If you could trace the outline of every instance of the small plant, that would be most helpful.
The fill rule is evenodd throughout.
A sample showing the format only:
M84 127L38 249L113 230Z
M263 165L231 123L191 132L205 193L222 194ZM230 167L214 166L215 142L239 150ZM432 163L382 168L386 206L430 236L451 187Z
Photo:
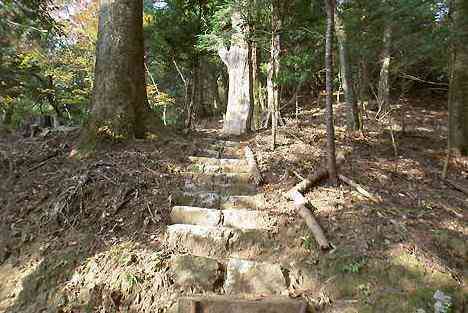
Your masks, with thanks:
M305 237L301 237L303 246L306 250L311 251L313 247L313 243L314 241L311 236L303 236Z
M345 273L359 273L365 265L366 265L367 261L365 258L361 258L361 259L354 261L353 262L342 266L341 271Z

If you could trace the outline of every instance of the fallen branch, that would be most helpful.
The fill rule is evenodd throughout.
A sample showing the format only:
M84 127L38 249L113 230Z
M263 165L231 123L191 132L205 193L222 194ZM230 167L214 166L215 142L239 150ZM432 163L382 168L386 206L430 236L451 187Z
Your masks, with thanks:
M456 190L463 193L468 196L468 188L461 185L453 181L446 179L445 178L444 182L451 187Z
M294 191L291 195L290 193L291 198L294 202L295 207L298 213L305 221L307 225L311 231L315 239L319 246L322 250L326 250L330 248L330 244L325 235L321 227L311 212L306 206L306 200L304 196L298 191Z
M373 201L377 203L382 201L382 199L380 199L380 197L375 196L366 190L361 186L360 185L349 178L345 176L340 174L339 176L338 174L339 179L350 186L356 189L359 193Z
M59 155L59 151L55 151L55 152L48 156L44 159L38 164L30 168L27 172L31 172L43 166L50 160L54 158Z
M255 156L252 150L249 146L246 146L244 150L245 152L245 157L249 167L249 172L252 178L257 186L261 185L263 182L263 178L259 169L256 161Z
M328 177L329 176L328 169L326 168L321 168L311 175L295 186L287 193L286 197L291 200L292 200L292 194L295 192L304 192L306 191L315 184L320 181ZM344 163L345 159L345 154L341 152L338 154L336 159L337 167L342 165Z

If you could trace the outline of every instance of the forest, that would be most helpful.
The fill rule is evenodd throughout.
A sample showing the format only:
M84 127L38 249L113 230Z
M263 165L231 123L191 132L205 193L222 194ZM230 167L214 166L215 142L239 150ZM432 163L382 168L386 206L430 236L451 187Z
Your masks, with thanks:
M360 313L364 312L413 313L468 313L468 0L0 0L0 313L156 312L179 313Z

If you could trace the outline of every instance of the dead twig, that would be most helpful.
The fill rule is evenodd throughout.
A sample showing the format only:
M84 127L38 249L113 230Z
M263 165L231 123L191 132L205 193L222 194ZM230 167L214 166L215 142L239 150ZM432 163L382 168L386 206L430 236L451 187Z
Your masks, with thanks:
M57 151L55 151L55 152L48 156L44 159L38 164L34 166L27 170L28 174L29 173L43 166L50 160L58 156L59 152Z
M443 180L443 182L447 184L449 186L458 191L464 193L467 197L468 195L468 188L461 185L456 182L452 181L448 179Z
M340 174L339 176L338 174L339 179L350 186L356 189L359 193L373 201L377 203L382 201L379 196L375 196L366 190L360 185L351 179L345 176Z

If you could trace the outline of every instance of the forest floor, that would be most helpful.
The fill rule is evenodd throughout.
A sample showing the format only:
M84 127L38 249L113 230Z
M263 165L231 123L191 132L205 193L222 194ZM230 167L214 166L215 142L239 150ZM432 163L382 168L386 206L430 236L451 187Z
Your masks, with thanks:
M303 297L320 312L422 312L434 312L434 294L438 289L453 297L451 312L468 312L468 195L455 189L440 178L446 154L447 112L444 100L409 99L392 113L392 123L377 121L372 110L365 119L365 131L349 134L344 130L344 105L336 105L336 126L337 148L348 153L340 172L382 199L375 203L345 184L335 187L322 182L305 195L315 209L315 214L335 249L321 253L284 193L305 177L324 165L325 141L324 110L315 105L305 108L298 117L287 118L287 126L280 129L276 151L270 151L271 131L262 131L242 139L253 148L266 182L259 190L265 194L270 212L287 218L291 232L298 228L296 244L308 253L308 262L317 269L319 276L313 288L292 293L291 297ZM182 174L189 165L188 155L199 148L203 135L184 136L173 134L155 135L150 139L106 147L85 159L69 158L78 140L78 131L67 132L53 131L33 139L14 134L1 134L0 142L0 312L94 312L117 312L125 297L139 304L140 312L164 312L179 294L171 294L165 265L170 253L162 244L170 210L185 179ZM452 157L448 177L454 183L468 190L468 158ZM219 122L207 123L204 128L218 128ZM80 307L73 304L71 299L87 302ZM83 281L94 282L92 286L84 285Z

